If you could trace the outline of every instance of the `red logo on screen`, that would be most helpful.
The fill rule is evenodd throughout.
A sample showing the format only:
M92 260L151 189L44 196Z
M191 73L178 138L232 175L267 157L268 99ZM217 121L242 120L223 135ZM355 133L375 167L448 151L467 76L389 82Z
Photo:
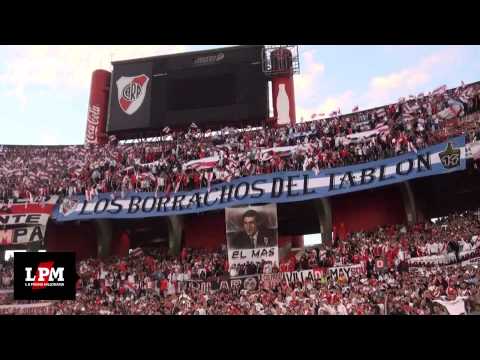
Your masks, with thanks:
M146 91L149 79L146 75L142 74L137 76L131 77L122 77L117 80L118 99L120 108L127 114L130 115L134 114L141 106L145 98Z

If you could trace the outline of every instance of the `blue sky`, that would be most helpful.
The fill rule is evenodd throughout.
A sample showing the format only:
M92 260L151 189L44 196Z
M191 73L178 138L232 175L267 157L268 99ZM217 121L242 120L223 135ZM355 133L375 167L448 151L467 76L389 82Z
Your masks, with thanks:
M204 49L223 47L223 45L91 46L0 46L0 144L82 144L84 139L91 72L99 68L111 70L110 61ZM362 109L397 101L400 97L429 91L444 84L450 87L458 86L462 80L468 83L480 80L480 46L341 46L301 45L299 49L301 57L301 74L295 77L297 117L309 118L312 113L328 113L339 108L345 113L350 112L356 104Z

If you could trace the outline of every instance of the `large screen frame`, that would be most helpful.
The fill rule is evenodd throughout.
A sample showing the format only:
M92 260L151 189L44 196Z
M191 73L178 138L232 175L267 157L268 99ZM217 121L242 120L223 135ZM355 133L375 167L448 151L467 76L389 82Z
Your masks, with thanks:
M264 47L260 45L241 46L198 52L164 56L113 63L114 67L110 92L109 111L107 125L107 133L126 138L125 134L132 135L136 133L158 132L166 126L179 129L188 127L193 121L200 127L215 129L227 126L259 125L269 117L269 102L268 79L262 70L261 58ZM168 93L169 83L176 81L202 79L226 76L234 79L230 89L234 89L234 100L230 105L226 101L217 103L213 102L203 107L197 106L173 107L169 105L169 96L179 96ZM119 110L118 90L115 83L123 76L132 76L147 73L150 79L145 102L137 113L129 115ZM223 90L218 88L217 93Z

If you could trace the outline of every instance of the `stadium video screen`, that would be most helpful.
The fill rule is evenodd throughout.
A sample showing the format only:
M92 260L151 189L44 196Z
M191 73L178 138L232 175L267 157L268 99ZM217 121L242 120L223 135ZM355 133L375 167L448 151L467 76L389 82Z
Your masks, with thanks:
M168 90L167 111L189 110L213 107L228 106L235 104L236 90L235 76L232 74L223 74L214 76L180 79L169 79L167 86Z
M108 135L127 136L131 132L158 132L167 126L171 128L186 128L194 121L199 127L214 129L236 124L259 124L268 117L268 81L262 70L261 55L263 50L263 46L240 46L235 47L133 60L114 63L111 85L107 129Z

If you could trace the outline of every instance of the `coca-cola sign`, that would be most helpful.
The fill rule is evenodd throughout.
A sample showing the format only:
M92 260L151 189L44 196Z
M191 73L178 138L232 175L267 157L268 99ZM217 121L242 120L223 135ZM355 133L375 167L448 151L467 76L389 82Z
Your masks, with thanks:
M100 121L100 119L101 107L94 105L89 106L87 121L86 142L91 144L95 144L98 142L97 139L97 134Z

